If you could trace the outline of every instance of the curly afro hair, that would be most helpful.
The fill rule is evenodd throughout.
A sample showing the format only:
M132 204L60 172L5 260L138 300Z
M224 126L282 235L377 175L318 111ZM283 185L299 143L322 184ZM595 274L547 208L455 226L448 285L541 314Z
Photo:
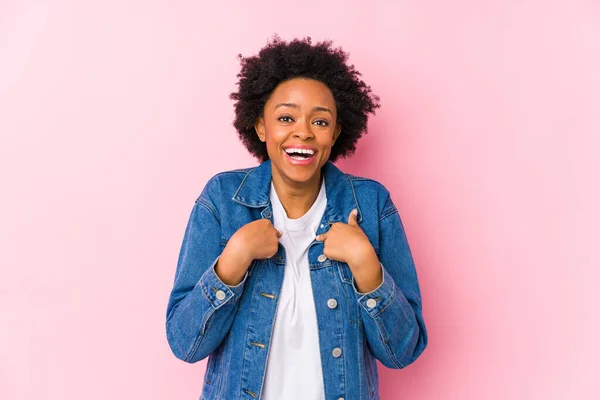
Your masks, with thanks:
M240 54L241 71L237 74L239 91L230 95L231 100L235 100L235 118L233 124L239 134L241 140L252 155L263 162L269 159L265 143L260 141L255 131L254 124L263 113L265 104L276 87L284 81L299 77L317 80L325 84L331 91L335 100L338 116L337 121L342 127L342 132L331 149L330 160L332 161L352 155L356 149L356 142L367 130L368 114L375 114L375 109L380 107L379 97L373 94L370 87L362 81L360 72L356 71L354 65L347 65L348 54L340 48L333 48L330 40L312 44L310 37L285 42L275 35L270 43L260 50L257 56L244 57Z

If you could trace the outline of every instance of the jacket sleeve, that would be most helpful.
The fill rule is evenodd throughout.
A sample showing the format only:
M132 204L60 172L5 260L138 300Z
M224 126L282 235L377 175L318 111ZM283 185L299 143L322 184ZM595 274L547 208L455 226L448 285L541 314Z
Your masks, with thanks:
M204 196L204 190L193 207L185 232L178 260L173 287L168 302L166 320L166 331L168 343L176 357L190 363L196 362L205 358L217 348L229 330L236 314L239 300L249 272L238 286L230 286L223 283L215 272L214 268L221 253L221 232L218 212L209 200Z
M365 329L366 338L372 353L385 367L398 369L403 368L415 361L427 346L427 333L422 314L422 307L420 289L412 256L398 211L388 194L387 200L379 217L379 259L383 275L383 281L379 287L368 293L360 293L353 279L353 284L359 304Z

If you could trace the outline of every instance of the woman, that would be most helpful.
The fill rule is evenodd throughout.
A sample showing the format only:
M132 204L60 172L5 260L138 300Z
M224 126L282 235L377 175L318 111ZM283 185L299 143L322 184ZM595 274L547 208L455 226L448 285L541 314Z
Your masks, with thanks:
M166 329L170 347L177 357L192 364L209 356L201 399L334 400L379 399L375 358L389 368L402 368L413 362L427 346L427 334L422 315L420 291L414 264L399 215L387 189L375 180L344 174L332 162L353 153L359 136L366 130L368 117L380 104L353 66L346 65L347 54L327 41L313 45L309 38L287 42L276 37L256 56L242 59L237 92L230 96L236 101L234 125L247 149L262 163L257 167L222 172L211 178L195 202L185 233L167 311Z

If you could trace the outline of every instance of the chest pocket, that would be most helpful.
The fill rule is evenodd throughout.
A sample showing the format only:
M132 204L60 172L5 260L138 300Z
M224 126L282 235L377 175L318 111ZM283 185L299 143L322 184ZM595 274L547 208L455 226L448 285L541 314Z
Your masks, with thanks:
M353 276L351 271L349 267L346 263L338 262L336 262L336 266L338 269L339 274L342 282L347 284L352 285Z
M349 323L357 325L361 325L361 321L359 311L359 305L354 290L352 281L353 277L352 273L348 265L342 262L335 262L334 266L337 270L340 280L341 292L345 300L346 317Z

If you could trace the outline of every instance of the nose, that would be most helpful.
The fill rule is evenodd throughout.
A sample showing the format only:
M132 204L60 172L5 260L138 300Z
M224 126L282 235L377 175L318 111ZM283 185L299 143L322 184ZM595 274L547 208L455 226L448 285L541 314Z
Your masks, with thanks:
M297 123L294 132L294 137L298 138L299 139L304 140L315 137L314 136L314 135L311 128L312 128L308 119L305 119L305 122L304 122L299 121L298 125Z

